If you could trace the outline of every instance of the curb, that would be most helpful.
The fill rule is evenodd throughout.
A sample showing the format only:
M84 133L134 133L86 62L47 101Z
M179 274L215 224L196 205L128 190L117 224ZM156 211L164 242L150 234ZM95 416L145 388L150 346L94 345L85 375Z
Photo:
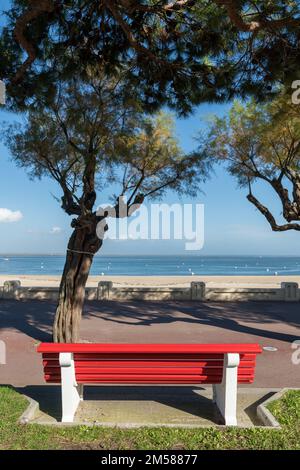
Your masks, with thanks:
M34 419L36 415L39 410L39 403L26 395L22 395L29 403L29 405L18 420L19 425L20 424L27 424Z
M273 395L257 407L257 415L264 425L265 426L280 429L282 428L280 424L269 410L267 407L269 404L281 398L287 391L292 390L300 390L299 388L292 388L286 387L288 388L284 388Z

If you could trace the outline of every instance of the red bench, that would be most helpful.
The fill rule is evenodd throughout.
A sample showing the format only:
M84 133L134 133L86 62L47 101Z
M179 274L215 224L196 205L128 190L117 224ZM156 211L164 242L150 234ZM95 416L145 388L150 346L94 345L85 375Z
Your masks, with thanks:
M83 396L83 384L213 384L213 398L220 411L226 425L236 425L237 384L248 384L253 382L255 370L256 355L263 351L258 344L80 344L41 343L37 351L43 355L44 376L46 383L61 383L62 391L62 422L73 422L74 416L79 403Z

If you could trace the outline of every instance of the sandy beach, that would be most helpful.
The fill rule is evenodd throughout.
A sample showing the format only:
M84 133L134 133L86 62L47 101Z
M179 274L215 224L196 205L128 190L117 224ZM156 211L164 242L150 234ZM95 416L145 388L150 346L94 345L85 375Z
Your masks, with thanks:
M300 276L89 276L87 287L96 287L99 281L111 281L118 286L163 286L167 287L178 286L188 286L193 281L200 281L205 282L208 286L213 287L280 287L281 282L296 282L300 284ZM59 285L60 280L60 276L40 275L0 275L0 286L2 286L5 280L20 280L23 286L34 287L32 286L51 287L55 287Z

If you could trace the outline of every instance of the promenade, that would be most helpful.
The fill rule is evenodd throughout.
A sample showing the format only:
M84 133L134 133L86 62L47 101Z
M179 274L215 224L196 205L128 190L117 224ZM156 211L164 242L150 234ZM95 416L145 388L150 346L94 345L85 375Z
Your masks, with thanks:
M264 347L273 346L277 351L266 351L258 357L255 387L299 387L300 367L292 363L292 342L300 338L300 310L298 302L176 302L169 301L159 302L144 301L118 302L107 301L102 302L86 302L81 328L81 337L82 341L122 343L133 342L205 343L258 342ZM5 341L7 352L7 364L0 367L0 383L21 386L43 384L41 357L36 352L36 347L39 342L51 341L51 330L54 317L56 303L45 301L22 301L2 300L0 304L0 340Z

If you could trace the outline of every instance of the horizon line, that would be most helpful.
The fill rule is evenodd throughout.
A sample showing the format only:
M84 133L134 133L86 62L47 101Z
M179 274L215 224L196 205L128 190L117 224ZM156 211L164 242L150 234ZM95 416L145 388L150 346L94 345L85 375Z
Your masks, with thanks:
M239 254L198 254L194 253L187 253L165 254L144 254L138 253L134 254L105 254L97 253L93 256L114 257L146 257L168 257L181 256L214 257L296 257L300 257L300 253L298 254L247 254L243 253ZM56 253L17 253L0 253L0 257L15 256L66 256L66 252Z

